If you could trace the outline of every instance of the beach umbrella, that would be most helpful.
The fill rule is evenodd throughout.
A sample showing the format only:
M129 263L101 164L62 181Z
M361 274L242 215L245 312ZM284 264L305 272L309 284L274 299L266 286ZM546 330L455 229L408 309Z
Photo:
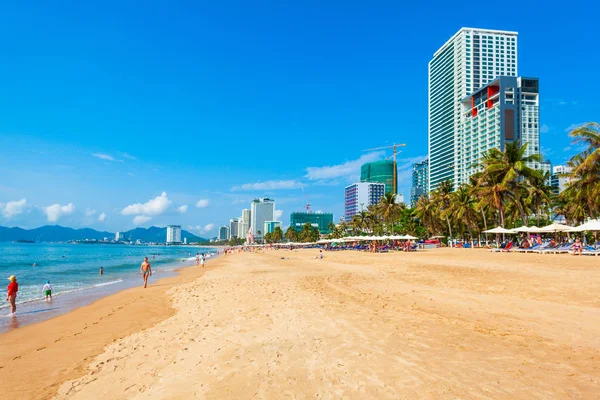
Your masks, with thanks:
M415 240L419 238L410 235L406 235L405 237L404 235L404 239L411 240Z
M498 226L498 227L484 231L482 232L485 233L492 233L497 234L510 233L514 233L514 231L512 230L506 229L502 227Z
M554 222L552 224L539 228L539 232L547 233L566 232L570 231L572 227L562 224Z
M595 231L600 231L600 220L591 220L589 221L576 227L572 227L569 231L570 232L574 232Z
M520 232L518 233L525 232L530 232L530 228L526 226L520 226L522 227L514 228L513 231L516 232Z

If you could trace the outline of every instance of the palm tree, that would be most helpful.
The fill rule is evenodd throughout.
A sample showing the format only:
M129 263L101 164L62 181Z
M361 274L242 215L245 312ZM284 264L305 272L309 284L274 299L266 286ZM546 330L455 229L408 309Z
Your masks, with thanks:
M468 232L472 236L471 231L477 227L477 212L475 208L476 204L476 199L473 197L470 186L465 184L458 187L458 189L450 194L450 206L442 213L446 218L451 219L456 223L460 234L464 237L465 232Z
M436 189L432 193L432 200L438 204L438 210L440 213L440 215L444 215L444 210L447 210L450 206L450 194L453 189L453 184L451 180L447 180L440 183ZM451 222L448 215L446 215L442 218L444 218L447 224L448 229L450 238L452 241L452 231Z
M288 242L297 242L298 240L298 233L294 228L290 226L286 231L285 233L285 237Z
M353 217L352 224L353 224L355 231L355 235L357 230L361 233L366 229L368 228L369 216L368 212L363 210L358 214Z
M496 148L490 149L483 157L481 164L484 167L483 174L486 180L500 186L495 190L504 192L510 196L512 201L517 208L522 220L523 224L527 225L527 216L519 192L524 187L527 180L536 179L541 179L540 172L529 167L527 163L540 162L540 156L537 154L526 156L524 155L527 147L527 143L521 146L517 141L506 143L504 152Z
M588 148L582 153L583 159L580 165L583 168L591 170L595 169L597 172L600 167L600 124L593 122L588 123L576 128L570 132L570 136L574 138L573 144L581 144L579 143L587 144Z
M413 215L419 219L421 223L425 228L431 235L435 235L440 232L440 227L438 209L437 203L433 202L428 196L421 196L417 202L413 211Z
M393 234L394 230L394 222L396 218L398 218L400 211L405 207L396 201L397 196L393 193L386 193L380 199L376 209L378 214L384 222L390 223L390 234Z

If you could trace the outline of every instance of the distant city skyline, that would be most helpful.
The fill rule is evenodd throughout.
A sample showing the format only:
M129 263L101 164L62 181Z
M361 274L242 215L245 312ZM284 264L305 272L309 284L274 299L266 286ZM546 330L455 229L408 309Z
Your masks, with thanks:
M362 4L283 4L273 7L244 3L180 6L166 4L144 9L133 3L106 4L100 9L90 4L38 4L34 13L28 5L15 2L1 6L5 20L0 32L7 39L0 73L4 76L0 138L0 226L32 228L50 224L115 232L140 227L178 225L198 236L212 237L256 197L273 197L285 229L291 212L302 211L308 201L316 211L333 212L336 223L344 214L344 187L359 181L361 164L386 159L392 152L363 150L406 142L398 158L398 188L407 201L410 195L412 165L427 158L428 112L427 67L435 52L463 26L518 32L518 76L537 76L542 83L539 125L542 155L559 166L580 150L567 136L572 127L597 119L599 82L591 78L599 55L595 53L595 26L580 23L579 7L558 9L528 2L520 5L519 12L488 3L478 5L477 13L465 12L469 6L435 2L427 8L397 3L374 6ZM561 34L551 30L549 21L561 21Z

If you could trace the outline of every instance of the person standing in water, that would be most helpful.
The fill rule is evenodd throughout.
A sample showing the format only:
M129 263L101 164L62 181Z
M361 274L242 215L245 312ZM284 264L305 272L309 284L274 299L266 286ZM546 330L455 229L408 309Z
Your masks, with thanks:
M46 301L50 300L51 302L52 300L52 286L50 285L50 281L48 280L45 285L44 284L43 290L45 294Z
M204 267L205 263L205 255L203 252L200 259L201 266Z
M148 287L147 286L147 281L149 276L152 276L152 272L150 263L148 261L148 257L144 257L144 261L141 265L141 267L140 271L143 277L144 283L144 288Z
M16 311L16 298L18 290L18 285L16 276L12 275L8 278L10 282L7 289L7 296L6 300L9 301L10 305L11 313L8 315L15 315Z
M196 253L196 266L200 265L199 264L200 258L199 253Z
M104 267L100 267L99 274L99 275L103 275L103 271L104 273L103 268Z

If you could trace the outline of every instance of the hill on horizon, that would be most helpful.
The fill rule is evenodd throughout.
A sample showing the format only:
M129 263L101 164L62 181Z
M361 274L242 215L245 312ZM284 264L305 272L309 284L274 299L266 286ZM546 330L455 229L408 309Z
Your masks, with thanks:
M17 227L4 227L0 226L0 242L6 242L22 240L41 242L60 242L89 239L92 240L102 240L106 237L113 240L116 234L105 231L99 231L89 228L74 229L57 225L47 225L32 229L25 229ZM148 228L136 228L132 230L124 232L125 239L134 241L139 240L145 242L165 242L166 238L166 228L152 226ZM209 240L194 235L182 229L181 234L182 239L187 238L188 242L204 242Z

